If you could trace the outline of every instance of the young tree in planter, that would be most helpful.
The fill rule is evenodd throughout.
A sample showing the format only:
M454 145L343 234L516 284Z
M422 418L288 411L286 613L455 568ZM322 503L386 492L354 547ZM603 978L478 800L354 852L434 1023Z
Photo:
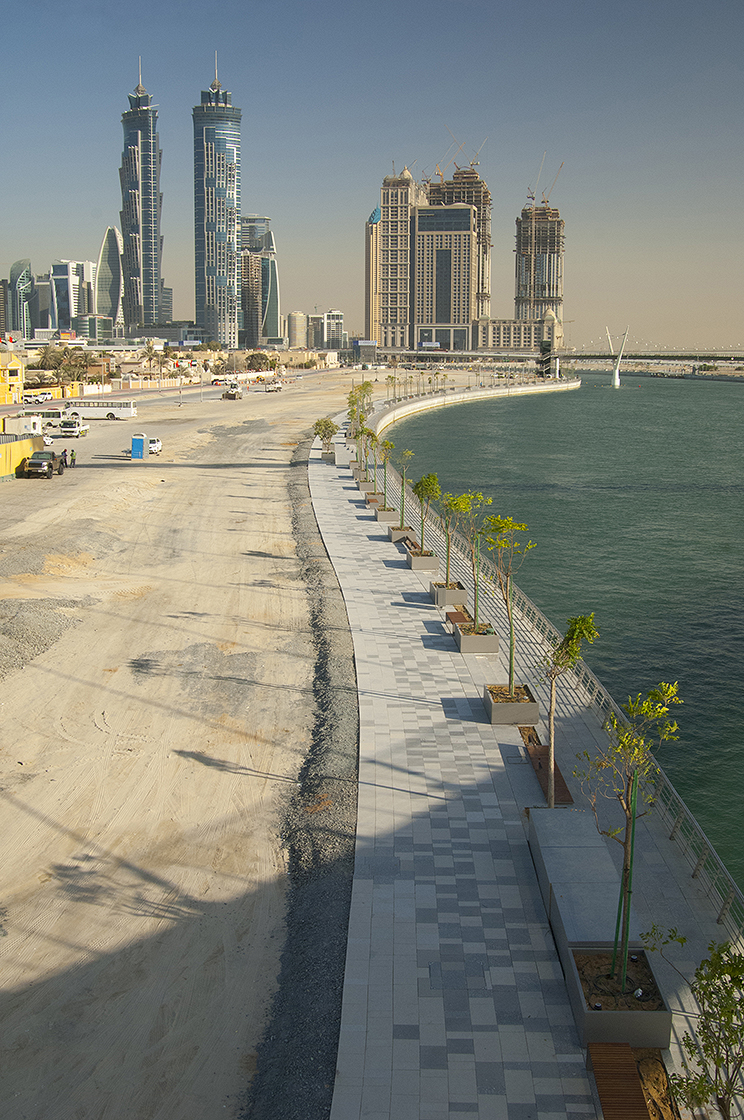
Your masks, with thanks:
M412 450L406 449L400 452L399 457L399 461L401 473L401 482L400 527L402 530L405 526L405 503L406 477L408 464L415 454Z
M379 449L380 441L378 435L371 429L367 429L368 437L368 450L372 453L374 460L374 483L375 493L378 493L378 469Z
M445 540L445 587L449 588L451 581L450 576L451 542L453 533L457 526L458 518L462 510L462 496L456 496L448 492L442 496L440 504L441 517Z
M487 519L483 511L492 504L492 499L479 492L468 491L454 498L459 517L459 524L466 539L470 555L474 589L474 624L477 632L480 624L479 620L480 562L481 542L484 535Z
M419 501L421 518L421 549L422 555L425 551L425 520L428 515L429 507L432 500L437 500L441 495L441 490L436 473L428 473L416 482L412 488Z
M329 417L316 419L313 429L314 436L321 439L322 449L327 452L331 450L333 438L339 430L338 425Z
M509 625L510 648L509 659L509 695L514 697L514 663L515 641L513 613L513 579L521 567L528 552L536 546L534 542L521 540L516 534L528 531L525 523L517 523L510 517L505 518L499 516L487 518L487 533L487 546L495 555L496 563L497 583L506 607Z
M619 842L623 848L623 868L611 975L615 974L619 942L621 950L621 991L625 989L627 967L633 860L638 797L649 799L649 795L640 789L641 781L655 775L657 768L651 748L658 743L677 740L678 723L669 716L670 706L682 703L677 694L678 684L662 682L643 698L640 693L623 705L626 720L610 713L605 725L607 742L594 757L585 751L577 756L585 768L574 771L589 799L599 833ZM600 828L597 804L600 795L619 802L625 818L624 826L610 830Z
M383 508L387 510L387 467L390 456L395 447L394 443L388 440L383 440L378 443L380 457L383 464Z
M687 1031L681 1039L683 1074L671 1073L670 1078L672 1092L677 1102L693 1110L715 1103L724 1120L731 1120L732 1102L742 1099L742 1073L744 1069L744 954L735 951L729 942L719 943L712 941L708 946L709 957L701 961L689 986L700 1010L695 1018L694 1037ZM653 925L649 932L642 935L647 951L660 951L661 955L687 983L686 978L664 952L664 947L674 941L684 946L687 939L674 928L665 932Z
M592 644L599 634L594 625L594 613L567 619L566 635L540 660L539 667L550 686L548 776L548 793L547 800L549 809L555 807L555 725L556 687L557 679L576 666L581 658L581 649L583 640Z

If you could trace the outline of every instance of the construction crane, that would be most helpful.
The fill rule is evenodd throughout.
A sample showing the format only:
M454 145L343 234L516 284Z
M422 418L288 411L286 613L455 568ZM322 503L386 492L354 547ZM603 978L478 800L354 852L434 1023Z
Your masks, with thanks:
M544 206L547 207L550 195L556 183L561 171L565 161L562 162L547 194L543 193L542 197Z

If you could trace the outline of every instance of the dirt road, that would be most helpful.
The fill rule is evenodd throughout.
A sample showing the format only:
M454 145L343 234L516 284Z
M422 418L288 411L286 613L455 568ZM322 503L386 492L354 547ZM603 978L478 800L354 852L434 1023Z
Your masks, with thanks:
M0 791L2 914L0 1013L3 1025L1 1076L4 1120L191 1120L236 1115L238 1097L249 1079L266 1008L275 984L283 935L285 869L276 827L283 797L295 786L311 728L313 658L306 590L299 574L288 494L291 455L315 418L341 409L350 378L326 374L278 394L249 394L243 401L163 402L141 408L137 422L101 425L76 445L79 466L52 481L15 481L0 488L0 666L15 667L2 681ZM163 439L163 455L142 465L118 457L133 431L143 429Z

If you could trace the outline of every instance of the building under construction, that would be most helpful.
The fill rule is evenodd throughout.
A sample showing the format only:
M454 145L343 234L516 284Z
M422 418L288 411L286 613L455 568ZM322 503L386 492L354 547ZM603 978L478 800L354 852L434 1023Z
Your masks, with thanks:
M547 204L533 205L523 209L516 222L515 319L519 321L542 320L547 311L552 311L560 323L563 319L563 282L564 224L557 209L550 208Z
M452 180L432 181L428 183L428 206L449 206L463 204L475 207L477 217L476 224L477 259L475 319L490 318L491 203L491 194L487 185L471 166L455 170Z

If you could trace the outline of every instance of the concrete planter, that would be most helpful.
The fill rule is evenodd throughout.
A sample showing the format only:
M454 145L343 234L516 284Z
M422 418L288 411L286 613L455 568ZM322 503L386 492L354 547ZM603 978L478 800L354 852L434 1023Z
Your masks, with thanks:
M533 726L539 721L539 706L528 689L524 686L531 698L528 702L510 701L499 702L493 699L488 686L484 684L483 693L483 702L490 722L494 725L508 725L517 724L523 726Z
M368 504L381 504L383 501L383 494L379 492L375 491L366 492L366 500Z
M399 512L394 509L384 509L379 507L375 511L375 515L378 522L389 525L399 520Z
M402 528L391 524L388 528L389 539L394 542L397 542L406 538L414 536L414 530L409 526L405 526ZM400 516L399 511L396 514L396 520L399 520Z
M357 480L357 484L359 491L365 494L373 493L375 489L375 484L371 481L365 481L362 479Z
M442 584L432 582L429 589L431 597L437 607L442 607L464 603L466 598L466 591L462 584L458 583L454 586L450 588L446 587Z
M321 450L321 460L335 464L336 460L336 452L333 450L327 450L329 451Z
M463 633L460 624L456 624L454 630L455 641L461 653L478 654L488 654L497 653L499 649L499 639L497 633L481 633L473 634Z
M672 1020L672 1014L663 998L664 1008L657 1010L615 1010L611 1009L593 1010L588 1007L574 957L574 952L589 955L611 952L612 945L591 947L574 947L568 958L568 967L564 969L567 988L581 1044L585 1046L589 1043L627 1043L632 1047L656 1047L663 1050L669 1048ZM646 956L646 960L653 973L650 959Z
M437 571L439 566L438 558L435 554L427 555L414 552L407 550L407 562L410 569L424 571Z

